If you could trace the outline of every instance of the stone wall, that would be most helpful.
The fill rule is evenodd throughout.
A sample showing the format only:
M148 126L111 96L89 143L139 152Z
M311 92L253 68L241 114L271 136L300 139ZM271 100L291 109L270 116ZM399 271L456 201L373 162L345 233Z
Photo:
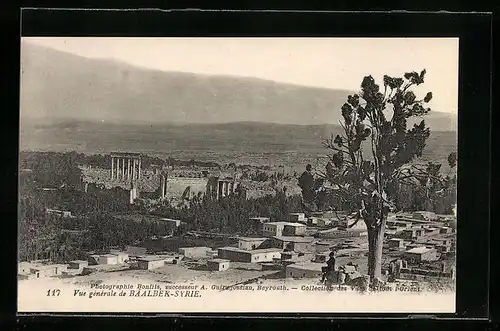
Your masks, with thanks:
M120 187L124 189L130 189L130 181L123 180L111 180L111 170L109 169L96 168L81 168L84 182L104 185L105 189L110 189L116 187ZM152 192L156 191L160 184L160 177L152 171L142 171L142 177L137 181L138 189L139 191Z
M188 186L190 187L191 197L200 193L205 194L208 181L208 178L202 177L175 177L167 176L167 198L180 198ZM130 189L130 181L111 180L111 169L91 168L82 168L83 178L83 182L92 183L98 185L103 185L107 190L115 187L120 187L124 189ZM137 187L139 192L155 192L159 189L161 182L160 173L148 170L143 170L141 178L137 182Z
M188 186L190 187L191 197L199 193L206 194L208 181L210 176L206 176L202 171L182 171L177 170L167 175L167 198L180 198ZM287 196L294 195L301 193L295 181L282 182L277 184L276 189L272 187L271 182L254 182L247 180L239 182L246 190L248 198L254 199L268 195L275 195L277 190L282 192L283 186L287 186ZM83 175L84 182L104 185L107 190L116 187L120 187L124 189L130 189L131 181L121 180L111 180L111 170L93 167L81 167ZM137 182L137 187L139 192L147 192L151 193L156 192L159 188L161 183L159 171L147 169L142 169L141 173L141 177Z
M176 177L167 177L167 197L173 197L180 198L184 192L187 187L190 187L191 197L200 193L204 195L206 193L208 178L198 178Z

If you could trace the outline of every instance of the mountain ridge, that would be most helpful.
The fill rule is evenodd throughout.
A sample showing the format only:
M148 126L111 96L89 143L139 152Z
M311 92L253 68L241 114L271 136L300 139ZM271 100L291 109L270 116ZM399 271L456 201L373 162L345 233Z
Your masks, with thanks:
M342 128L341 124L329 123L307 124L297 124L281 123L254 121L245 121L223 122L212 123L194 122L170 122L152 123L148 122L134 123L109 122L89 120L81 120L60 118L55 120L33 119L26 119L23 123L24 127L41 128L60 128L83 127L90 125L102 125L118 127L152 127L156 128L167 127L203 127L201 126L210 127L248 126L263 127L301 127L318 128L327 127ZM431 130L434 132L455 132L455 130ZM420 118L416 118L416 122L420 122ZM421 119L425 120L425 116Z
M120 124L166 124L174 122L180 125L189 124L251 122L303 125L337 124L340 117L340 107L353 91L304 86L267 80L259 78L222 75L209 75L181 72L163 71L136 66L112 59L101 59L87 58L22 41L21 63L22 67L21 96L21 123L34 119L50 121L67 120L83 120L113 122ZM432 112L428 115L430 127L454 131L456 119L452 114Z

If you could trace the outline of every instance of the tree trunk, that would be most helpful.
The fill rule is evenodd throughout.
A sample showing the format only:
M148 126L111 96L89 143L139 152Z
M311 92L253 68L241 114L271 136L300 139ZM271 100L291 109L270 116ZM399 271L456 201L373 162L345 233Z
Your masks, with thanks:
M385 228L385 218L378 227L372 227L368 226L368 242L369 246L368 259L368 273L371 282L376 278L381 278L382 256L383 243Z

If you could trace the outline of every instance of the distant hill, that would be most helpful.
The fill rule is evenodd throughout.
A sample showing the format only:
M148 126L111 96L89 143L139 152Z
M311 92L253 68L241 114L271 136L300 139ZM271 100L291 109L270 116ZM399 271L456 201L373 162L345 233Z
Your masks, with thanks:
M321 143L328 136L339 132L340 108L350 91L324 89L285 84L260 79L224 76L211 76L144 69L116 61L103 59L90 59L22 42L21 123L21 150L77 151L87 153L105 153L118 150L169 156L179 159L207 160L225 163L279 163L302 167L304 162L314 162L317 156L326 152ZM456 117L446 113L433 112L425 117L432 131L424 155L428 159L445 160L448 153L456 149Z
M124 124L153 123L221 123L245 121L313 125L328 123L337 124L340 117L340 108L351 91L316 88L280 83L260 79L226 76L214 76L153 70L141 68L117 61L105 59L90 59L28 43L23 40L21 52L21 118L23 123L29 120L42 121L49 124L72 121L100 121ZM434 112L428 116L428 126L437 131L456 130L456 118L451 114Z
M326 124L320 125L295 125L249 122L241 122L217 124L114 124L84 121L68 121L51 124L26 121L21 129L21 150L72 151L87 153L108 153L112 151L125 151L142 153L185 160L191 159L227 163L233 162L241 164L281 164L294 168L302 169L305 163L315 162L318 156L324 155L327 151L322 145L322 141L332 134L340 133L341 127L337 125ZM432 131L423 155L424 159L445 163L450 152L457 151L457 142L456 131Z

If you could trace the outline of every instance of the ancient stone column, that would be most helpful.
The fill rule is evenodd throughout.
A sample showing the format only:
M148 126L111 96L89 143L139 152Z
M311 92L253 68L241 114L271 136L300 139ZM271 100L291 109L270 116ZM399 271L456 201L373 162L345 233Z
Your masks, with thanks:
M125 178L125 173L126 169L125 164L125 158L122 158L122 168L121 171L122 169L121 177L123 181Z
M125 163L125 158L122 158L122 180L126 179L125 178L125 170L126 172Z
M139 173L138 169L139 165L139 159L136 159L136 171L135 169L136 177L135 175L136 179L136 181L139 177Z
M120 160L119 158L115 158L116 167L115 172L115 179L117 179L118 181L120 174Z
M126 164L126 158L123 158L123 179L126 180L127 169Z
M131 174L131 160L132 159L128 158L127 174L127 180L130 180Z
M114 159L115 158L111 157L111 180L115 179L114 178Z
M161 175L161 198L163 199L165 196L165 184L166 186L165 180L165 176L163 175Z
M118 158L116 160L117 165L116 178L118 181L121 177L122 172L121 167L121 160L122 159Z
M134 157L132 164L132 179L135 180L136 180L136 160Z

